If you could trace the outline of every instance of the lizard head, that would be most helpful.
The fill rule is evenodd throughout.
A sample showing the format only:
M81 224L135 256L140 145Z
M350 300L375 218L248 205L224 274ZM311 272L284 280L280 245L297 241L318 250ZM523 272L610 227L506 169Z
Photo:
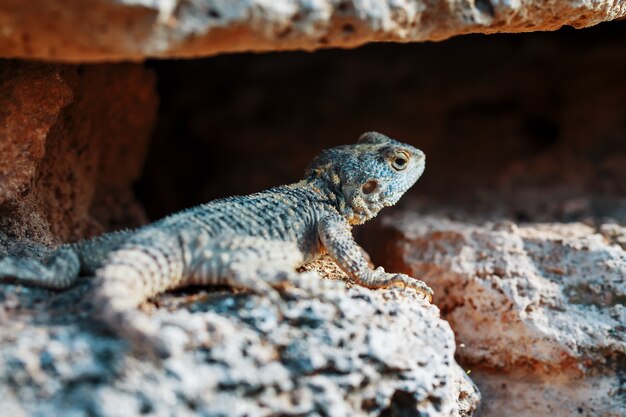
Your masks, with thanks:
M394 205L400 198L417 180L425 170L425 154L417 148L397 141L377 132L367 132L361 136L356 144L346 145L325 150L311 162L306 172L307 177L314 182L327 193L335 203L338 210L351 224L360 224L374 217L384 207Z

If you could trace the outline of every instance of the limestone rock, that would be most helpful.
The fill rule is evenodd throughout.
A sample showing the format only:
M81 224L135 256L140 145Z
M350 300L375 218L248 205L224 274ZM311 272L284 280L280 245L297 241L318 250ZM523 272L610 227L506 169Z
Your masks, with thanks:
M438 215L419 216L415 213L408 212L384 221L387 231L398 243L387 253L397 253L392 263L398 269L424 279L435 291L435 300L456 333L461 363L472 370L471 375L487 398L482 415L499 416L504 408L517 416L569 416L574 415L613 416L626 414L626 393L623 376L626 369L626 253L623 248L604 237L593 228L581 223L532 223L520 225L511 222L487 223L454 220ZM599 229L612 236L618 236L619 226L609 225Z
M165 295L146 307L152 319L161 324L161 336L176 354L159 364L130 355L125 341L108 336L78 300L85 298L85 288L81 287L52 299L45 290L0 286L0 392L3 396L3 410L10 409L16 415L164 416L168 415L255 416L285 415L329 416L470 416L476 410L479 394L465 373L454 361L454 337L449 325L439 318L439 311L413 292L400 289L372 291L358 287L346 289L344 282L320 279L315 273L306 272L296 286L285 289L282 313L266 299L255 295L223 292Z
M229 1L217 0L104 0L91 3L87 9L82 0L4 0L0 5L0 56L33 58L79 62L101 60L143 59L153 57L205 56L222 52L303 49L311 50L323 47L351 47L374 41L412 41L439 40L465 33L521 32L554 30L566 25L584 27L626 16L626 5L616 1L519 0L515 1L485 0L466 1L454 0L431 1L379 0L322 0L312 1L278 0Z
M143 211L134 198L130 186L140 175L150 133L156 114L157 100L152 73L136 65L68 66L10 62L0 63L0 188L0 231L8 236L53 244L96 234L123 226L139 225L144 220Z

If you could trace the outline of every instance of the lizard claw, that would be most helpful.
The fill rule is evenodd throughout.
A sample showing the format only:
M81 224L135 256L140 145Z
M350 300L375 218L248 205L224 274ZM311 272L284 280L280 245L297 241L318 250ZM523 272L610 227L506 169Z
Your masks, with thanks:
M399 280L404 286L404 290L408 287L413 289L422 295L426 299L430 302L432 302L434 291L426 284L422 281L418 279L412 277L405 274L396 274L395 278Z

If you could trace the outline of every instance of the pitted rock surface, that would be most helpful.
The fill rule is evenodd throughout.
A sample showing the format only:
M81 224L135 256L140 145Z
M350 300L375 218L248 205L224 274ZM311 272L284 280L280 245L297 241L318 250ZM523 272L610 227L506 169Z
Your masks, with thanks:
M596 228L580 223L539 223L517 224L510 222L489 223L466 221L457 213L456 221L437 214L422 216L410 212L384 220L386 230L398 239L388 253L397 253L393 264L396 268L421 278L435 289L436 302L456 333L461 363L472 369L472 376L490 400L485 404L484 415L499 415L503 406L522 416L586 415L611 416L626 414L625 372L626 368L626 253L619 243L621 227L615 224L602 225Z
M51 299L48 290L1 286L2 308L0 312L0 386L3 393L3 410L13 410L13 415L163 416L167 415L256 416L281 415L334 416L419 415L432 416L470 416L476 408L480 396L454 359L454 338L448 324L439 318L439 309L426 303L414 292L400 289L373 291L359 287L346 289L342 281L321 280L315 273L305 272L297 286L287 288L283 295L287 303L282 320L276 308L266 298L242 293L234 294L221 292L165 295L145 307L161 328L160 333L176 353L160 364L130 356L126 342L108 335L77 302L84 289L80 287Z

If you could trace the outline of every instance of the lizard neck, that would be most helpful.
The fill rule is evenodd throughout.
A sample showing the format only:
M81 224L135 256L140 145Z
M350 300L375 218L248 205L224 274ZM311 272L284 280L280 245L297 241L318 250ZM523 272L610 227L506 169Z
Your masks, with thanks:
M351 224L358 224L362 223L361 219L354 212L346 199L344 194L341 190L341 183L338 177L334 178L313 177L313 176L299 182L299 186L313 193L323 202L333 207L343 217Z

